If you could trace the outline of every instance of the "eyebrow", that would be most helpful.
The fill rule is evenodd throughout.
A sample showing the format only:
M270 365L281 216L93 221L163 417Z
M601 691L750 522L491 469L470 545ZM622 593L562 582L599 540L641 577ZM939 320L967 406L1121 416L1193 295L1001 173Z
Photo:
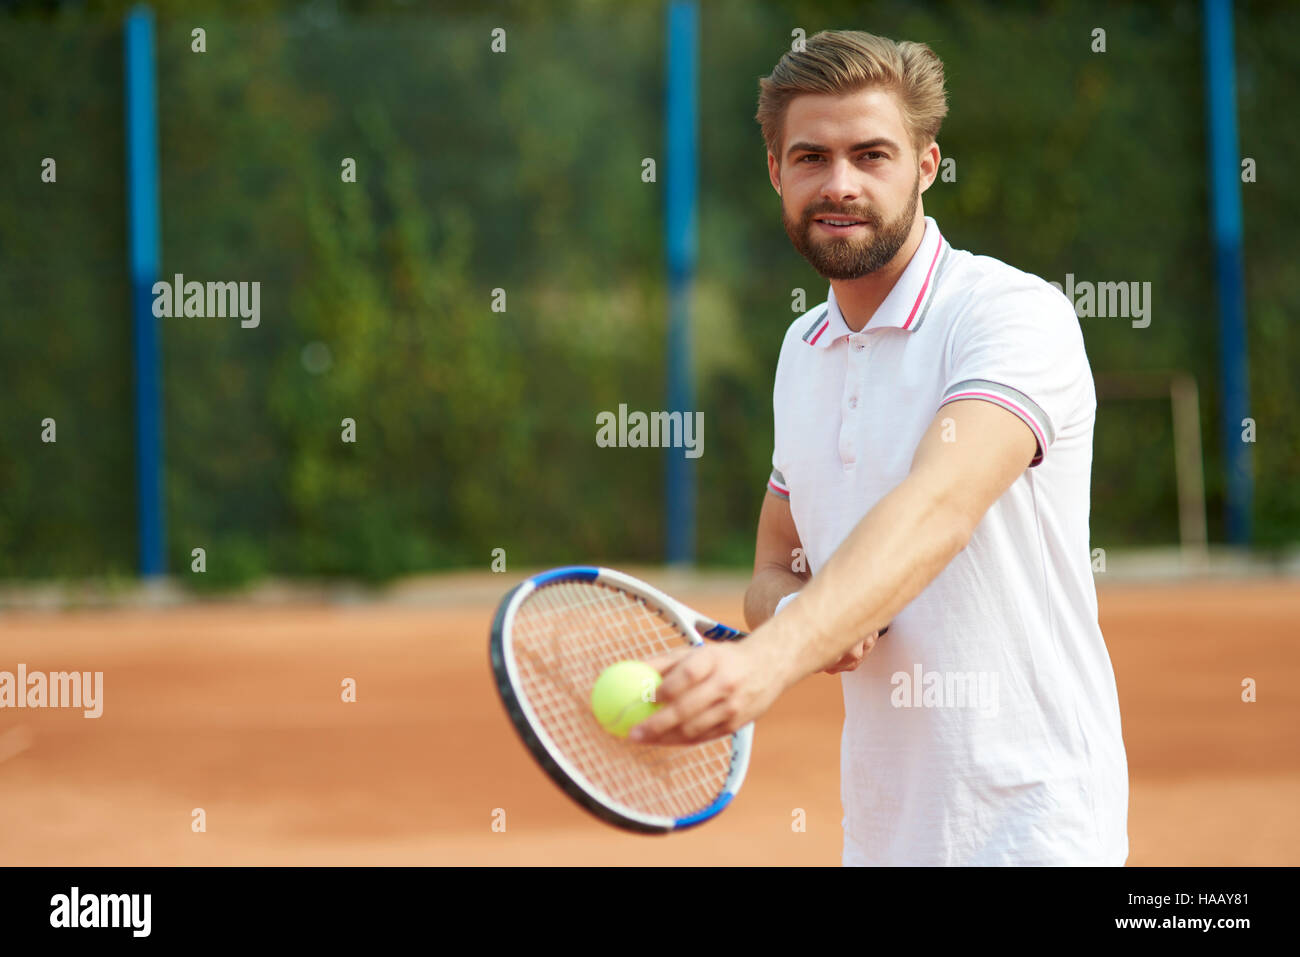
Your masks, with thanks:
M850 147L849 152L853 152L880 147L885 147L897 152L900 148L897 143L885 137L878 137L873 139L857 143ZM802 141L791 145L787 151L787 157L797 152L818 153L831 153L831 148L823 145Z

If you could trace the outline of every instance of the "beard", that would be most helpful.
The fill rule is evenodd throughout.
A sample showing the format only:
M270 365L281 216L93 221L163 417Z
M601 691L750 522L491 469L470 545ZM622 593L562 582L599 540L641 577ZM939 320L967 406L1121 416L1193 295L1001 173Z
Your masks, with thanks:
M796 249L823 278L830 280L852 280L871 274L891 261L905 242L913 226L919 195L919 171L908 204L901 215L894 220L886 223L878 212L869 209L840 211L817 206L809 208L798 221L788 218L782 205L782 220L788 236ZM865 221L869 228L869 235L860 239L830 237L821 242L812 239L813 218L822 215Z

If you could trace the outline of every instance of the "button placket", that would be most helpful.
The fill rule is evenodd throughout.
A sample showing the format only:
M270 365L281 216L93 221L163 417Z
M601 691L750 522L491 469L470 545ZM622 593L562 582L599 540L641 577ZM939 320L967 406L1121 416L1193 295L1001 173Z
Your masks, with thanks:
M846 353L846 370L839 449L842 466L848 471L856 465L856 447L853 439L857 432L860 383L862 378L863 362L866 356L865 346L860 334L854 334L849 337L849 348Z

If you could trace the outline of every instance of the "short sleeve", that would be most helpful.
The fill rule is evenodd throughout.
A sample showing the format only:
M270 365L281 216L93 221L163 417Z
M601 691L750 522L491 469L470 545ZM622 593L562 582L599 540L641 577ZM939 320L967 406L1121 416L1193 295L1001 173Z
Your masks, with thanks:
M774 466L768 480L767 487L768 492L783 500L789 501L789 490L784 477L780 470L775 467L775 460Z
M955 401L973 399L991 402L1017 415L1036 436L1038 448L1030 467L1041 464L1064 424L1071 420L1090 377L1077 317L1066 299L1043 282L1039 289L1027 275L1024 284L989 295L954 325L950 365L939 407Z
M790 350L793 345L803 346L799 339L799 334L802 323L798 319L788 327L778 359L774 377L772 405L773 417L773 449L771 463L772 467L766 486L767 493L788 502L790 498L790 487L785 475L790 464L787 459L789 438L785 433L789 419L789 388Z

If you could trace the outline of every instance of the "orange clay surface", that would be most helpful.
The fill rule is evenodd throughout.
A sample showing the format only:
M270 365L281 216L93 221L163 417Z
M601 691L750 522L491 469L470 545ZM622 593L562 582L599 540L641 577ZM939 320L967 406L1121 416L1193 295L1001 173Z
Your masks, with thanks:
M0 613L0 670L104 672L104 715L92 721L77 711L0 709L0 865L355 864L839 864L841 843L837 755L842 707L838 678L816 675L793 689L758 723L750 775L736 802L720 818L692 832L666 837L629 836L595 820L559 792L533 763L508 724L490 678L486 643L493 602L452 596L431 604L192 604L164 610L132 609ZM1300 585L1293 581L1103 586L1101 623L1116 668L1130 768L1130 865L1300 865ZM740 625L740 580L734 589L678 590L679 598L725 621ZM357 680L357 703L339 700L344 678ZM1256 679L1258 702L1241 702L1244 678ZM794 809L806 811L806 832L791 830ZM196 807L206 814L206 832L191 830Z

